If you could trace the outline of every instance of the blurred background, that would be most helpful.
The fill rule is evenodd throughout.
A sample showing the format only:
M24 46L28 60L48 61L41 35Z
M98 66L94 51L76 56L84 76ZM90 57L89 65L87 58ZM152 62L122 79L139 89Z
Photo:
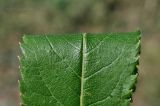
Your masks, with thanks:
M33 34L56 33L62 33L85 32L121 32L136 31L139 27L142 32L142 46L140 63L139 70L139 75L136 92L134 93L132 106L160 106L160 1L158 0L94 0L0 0L0 106L20 106L20 102L18 84L17 80L20 78L18 67L19 65L17 55L20 55L19 43L21 40L23 34Z

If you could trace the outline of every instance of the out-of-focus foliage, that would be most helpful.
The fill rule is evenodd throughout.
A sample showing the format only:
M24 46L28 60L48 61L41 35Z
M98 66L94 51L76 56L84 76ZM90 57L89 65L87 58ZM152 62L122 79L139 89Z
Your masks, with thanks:
M143 30L147 31L154 26L154 29L150 29L153 31L160 27L160 21L158 18L160 14L158 10L159 8L159 4L158 0L154 0L151 2L148 0L144 0L140 1L136 0L132 2L125 0L78 0L80 1L74 0L36 0L29 0L25 1L19 0L0 0L0 23L1 21L0 28L1 26L0 33L1 36L9 35L13 35L13 33L39 33L48 32L46 33L52 32L56 33L56 32L60 33L67 32L78 32L86 30L87 31L97 32L102 31L123 31L124 29L128 30L132 29L136 29L136 27L143 27Z
M60 33L83 32L96 32L131 31L136 30L139 26L141 28L143 33L142 38L142 47L139 76L139 81L133 101L132 106L159 106L160 102L160 71L160 58L159 54L160 50L160 1L158 0L98 0L0 0L0 106L19 106L19 91L17 87L17 80L19 79L18 62L17 55L21 53L19 53L19 48L18 43L21 39L21 34L27 34Z

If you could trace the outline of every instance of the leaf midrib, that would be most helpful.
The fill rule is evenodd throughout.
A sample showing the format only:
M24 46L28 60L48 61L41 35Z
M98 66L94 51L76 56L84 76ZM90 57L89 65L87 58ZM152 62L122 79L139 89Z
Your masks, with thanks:
M86 61L85 61L87 49L86 44L86 33L83 33L82 38L82 53L81 51L82 55L82 64L81 77L81 88L80 101L80 106L83 106L83 100L84 90L83 92L84 86L84 72L86 69Z

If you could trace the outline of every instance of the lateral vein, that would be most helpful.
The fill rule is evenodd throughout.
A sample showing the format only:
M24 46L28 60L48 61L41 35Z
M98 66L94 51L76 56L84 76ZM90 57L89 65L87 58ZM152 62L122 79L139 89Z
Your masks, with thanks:
M46 39L53 51L62 61L63 59L54 49L53 45L50 41L46 35L45 37ZM66 64L77 77L80 78L80 77L69 64L64 61L64 64Z
M90 53L94 52L97 48L101 46L106 38L108 38L108 36L104 37L99 43L99 44L95 45L97 46L95 47L89 51L85 53L89 55Z

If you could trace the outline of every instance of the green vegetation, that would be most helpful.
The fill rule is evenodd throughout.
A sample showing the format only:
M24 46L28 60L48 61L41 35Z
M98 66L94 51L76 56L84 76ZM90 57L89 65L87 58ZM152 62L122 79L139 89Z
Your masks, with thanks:
M21 45L23 55L20 60L21 72L20 88L21 92L22 104L25 106L129 106L131 100L131 96L134 89L137 76L137 67L139 56L140 36L140 32L122 33L110 33L94 34L90 33L76 34L54 35L50 36L49 35L39 36L23 36L23 42Z
M21 55L20 50L18 45L21 40L23 34L32 34L36 35L41 34L47 34L83 32L91 32L95 33L100 32L129 32L136 29L139 27L143 31L142 38L142 45L140 62L139 69L138 85L135 93L133 96L133 101L130 106L159 106L160 102L160 64L160 11L160 0L132 0L132 2L129 0L0 0L0 106L20 106L20 102L18 85L18 81L16 81L20 79L20 74L18 70L19 63L17 56Z

